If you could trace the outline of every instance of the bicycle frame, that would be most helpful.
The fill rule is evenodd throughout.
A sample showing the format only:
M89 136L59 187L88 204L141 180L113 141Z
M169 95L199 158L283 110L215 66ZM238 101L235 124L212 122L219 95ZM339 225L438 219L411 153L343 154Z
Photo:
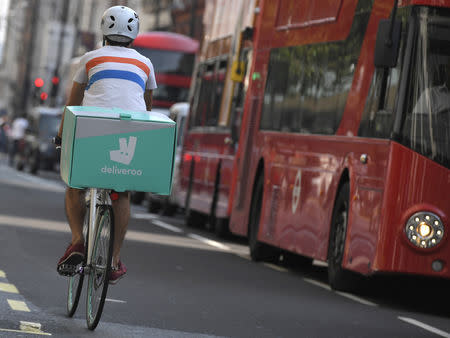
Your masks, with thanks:
M89 221L89 229L88 234L89 232L88 249L87 256L86 267L91 267L92 259L92 254L97 225L96 219L97 217L97 205L110 205L109 191L104 189L90 188L89 192L90 196ZM97 200L97 196L99 197Z

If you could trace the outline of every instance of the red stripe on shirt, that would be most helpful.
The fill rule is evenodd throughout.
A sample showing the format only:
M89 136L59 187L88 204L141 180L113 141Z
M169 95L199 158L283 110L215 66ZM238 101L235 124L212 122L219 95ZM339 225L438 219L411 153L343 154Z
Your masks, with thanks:
M131 58L118 57L108 56L104 56L102 57L98 57L94 58L86 63L86 73L88 73L90 69L102 63L111 62L122 63L131 64L136 66L146 73L146 74L149 78L150 72L150 70L148 66L144 63L138 60Z

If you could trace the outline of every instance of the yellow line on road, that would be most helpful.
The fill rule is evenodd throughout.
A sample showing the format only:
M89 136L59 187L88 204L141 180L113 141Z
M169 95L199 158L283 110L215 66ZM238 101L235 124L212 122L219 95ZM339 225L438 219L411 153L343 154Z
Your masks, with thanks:
M18 311L29 312L30 312L30 310L25 302L21 301L7 299L8 303L12 310Z
M8 283L0 283L0 291L12 293L19 293L17 288L12 284Z
M0 278L6 278L6 273L2 270L0 270Z

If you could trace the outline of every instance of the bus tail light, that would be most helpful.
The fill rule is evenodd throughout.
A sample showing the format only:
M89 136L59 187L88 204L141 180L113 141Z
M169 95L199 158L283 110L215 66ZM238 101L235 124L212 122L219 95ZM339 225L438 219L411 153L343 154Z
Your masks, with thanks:
M444 226L441 220L438 216L433 213L424 211L422 212L418 212L412 215L408 220L406 224L405 230L407 238L411 243L417 247L425 249L434 247L439 244L442 239L444 235Z

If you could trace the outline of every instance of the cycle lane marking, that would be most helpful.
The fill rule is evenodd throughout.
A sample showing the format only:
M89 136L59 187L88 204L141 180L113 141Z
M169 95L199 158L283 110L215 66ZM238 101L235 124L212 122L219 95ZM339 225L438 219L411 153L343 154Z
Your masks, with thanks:
M13 312L15 313L21 312L30 313L32 312L28 306L25 301L17 299L10 299L9 296L13 294L23 298L20 294L17 288L7 280L6 274L4 270L0 270L0 278L2 278L6 281L0 283L0 293L1 303L5 304L7 303L10 309L17 312ZM19 329L7 328L0 328L0 332L14 332L23 334L46 335L53 335L46 332L41 331L42 325L39 323L27 321L20 321L18 325Z
M450 333L448 333L442 330L436 328L432 326L412 318L400 316L398 316L398 319L402 321L406 322L410 324L421 328L425 330L440 336L443 337L450 338Z
M30 312L30 310L26 303L24 301L9 299L7 299L7 301L9 305L12 310L26 312Z
M0 282L0 291L9 293L13 293L18 294L19 292L17 288L12 284L3 282Z

